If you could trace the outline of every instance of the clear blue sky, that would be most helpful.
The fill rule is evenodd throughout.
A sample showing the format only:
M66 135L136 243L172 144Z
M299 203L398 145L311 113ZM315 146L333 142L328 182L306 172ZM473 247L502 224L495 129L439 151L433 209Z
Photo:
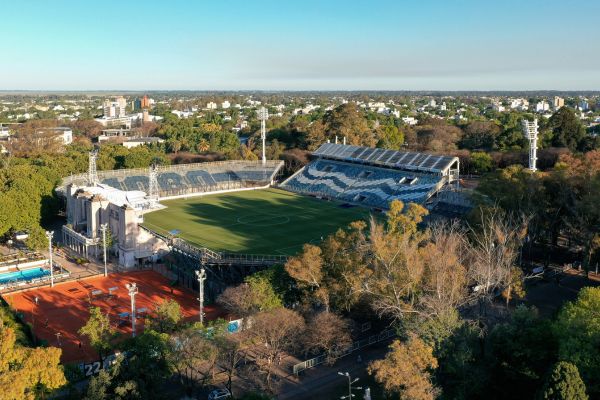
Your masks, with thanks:
M252 89L274 89L309 90L313 89L466 90L600 89L600 1L538 0L489 1L485 0L403 0L387 1L321 0L236 1L164 0L155 1L113 0L94 1L0 0L0 90L27 89L53 90Z

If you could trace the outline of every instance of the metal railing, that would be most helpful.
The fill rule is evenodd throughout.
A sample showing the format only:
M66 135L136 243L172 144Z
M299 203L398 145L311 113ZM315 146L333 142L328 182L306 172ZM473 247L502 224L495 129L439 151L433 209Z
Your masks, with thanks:
M383 331L378 334L370 336L369 337L355 342L345 350L332 355L327 354L323 354L311 359L298 363L293 366L293 373L297 375L302 371L323 363L329 359L333 358L336 359L343 357L363 348L396 336L396 331L393 329L389 329Z

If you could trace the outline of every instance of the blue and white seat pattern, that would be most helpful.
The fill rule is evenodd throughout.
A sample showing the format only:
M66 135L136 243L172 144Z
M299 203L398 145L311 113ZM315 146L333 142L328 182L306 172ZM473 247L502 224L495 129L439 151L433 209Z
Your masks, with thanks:
M322 159L318 159L307 166L293 177L284 183L283 187L295 192L326 197L353 203L358 203L379 208L388 208L390 201L397 199L406 202L424 203L438 188L442 181L442 176L434 174L422 174L409 171L386 169L363 165L359 165Z

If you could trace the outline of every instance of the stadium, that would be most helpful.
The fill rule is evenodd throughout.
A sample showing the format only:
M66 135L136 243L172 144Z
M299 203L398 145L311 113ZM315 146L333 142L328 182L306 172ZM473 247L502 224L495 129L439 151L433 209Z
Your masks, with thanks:
M283 161L228 161L109 171L95 171L95 153L91 154L89 173L66 177L58 191L66 197L67 223L63 228L63 241L66 246L86 257L98 257L101 253L101 226L106 223L114 241L113 246L122 267L129 268L156 260L175 249L204 262L239 264L267 264L280 261L298 252L304 243L315 243L354 220L367 218L371 212L385 212L390 202L395 199L432 206L435 196L458 180L459 160L455 157L354 146L326 142L314 152L310 163L282 182L278 182L283 165Z

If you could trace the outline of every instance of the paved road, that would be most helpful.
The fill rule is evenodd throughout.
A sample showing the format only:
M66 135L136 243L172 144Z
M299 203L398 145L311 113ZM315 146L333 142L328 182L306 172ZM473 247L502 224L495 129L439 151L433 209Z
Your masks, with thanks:
M299 400L303 399L320 400L329 400L342 388L347 387L347 379L337 374L339 372L349 372L353 379L358 376L357 386L367 375L367 366L370 361L383 358L387 352L387 348L392 340L386 341L352 354L338 361L331 367L323 365L304 371L298 381L293 376L286 380L281 389L280 393L277 397L278 400ZM358 363L357 358L360 353L363 362ZM360 394L356 399L362 399L362 394Z

